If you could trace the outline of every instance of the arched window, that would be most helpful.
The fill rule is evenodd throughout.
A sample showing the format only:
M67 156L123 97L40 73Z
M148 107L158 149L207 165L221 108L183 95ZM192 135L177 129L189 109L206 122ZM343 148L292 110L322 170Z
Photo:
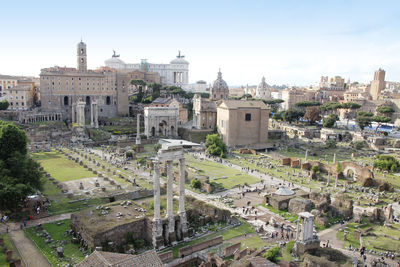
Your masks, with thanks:
M111 104L111 100L110 96L107 96L106 99L106 104L109 105Z
M90 105L91 101L89 96L87 96L86 99L86 105Z
M64 105L67 106L69 105L69 101L68 96L65 96L64 99Z

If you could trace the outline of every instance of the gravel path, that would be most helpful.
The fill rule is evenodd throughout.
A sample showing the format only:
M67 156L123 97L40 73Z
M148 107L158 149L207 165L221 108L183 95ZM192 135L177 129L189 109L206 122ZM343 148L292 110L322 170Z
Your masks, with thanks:
M10 236L20 255L26 267L49 267L51 266L45 257L40 253L35 245L30 239L26 237L23 231L19 230L20 231L14 231L10 232Z

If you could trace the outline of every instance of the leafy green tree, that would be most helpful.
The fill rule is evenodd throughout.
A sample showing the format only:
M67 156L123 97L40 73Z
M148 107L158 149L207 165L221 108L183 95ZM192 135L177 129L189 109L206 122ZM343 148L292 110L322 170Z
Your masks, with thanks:
M9 106L9 102L6 100L2 100L4 101L0 101L0 110L7 110L7 109Z
M358 150L362 150L360 149L364 148L364 142L362 141L354 141L353 144L354 144L354 148Z
M365 127L370 126L372 121L373 113L370 112L360 111L357 113L356 122L359 127L361 132L363 131Z
M271 248L262 256L268 260L276 263L280 254L280 247L276 246Z
M27 142L27 138L24 132L13 124L0 121L0 210L17 210L26 197L26 196L35 192L36 190L41 188L41 183L42 173L39 169L40 165L36 162L27 156L27 152L26 148Z
M342 173L343 171L341 164L338 162L336 166L336 172L338 173Z
M390 117L395 111L393 107L384 105L385 106L380 106L375 110L379 113L387 117Z
M323 118L323 127L332 128L337 120L339 119L337 115L335 114L332 114L328 115L329 116Z
M262 100L265 104L269 105L271 109L271 112L276 113L277 113L279 109L279 105L285 101L281 99L270 99L268 100Z
M273 114L272 119L276 120L277 121L281 121L282 119L282 113L281 112L277 112Z
M301 107L304 108L314 106L320 106L321 104L320 102L316 101L303 101L295 103L296 108L297 107Z
M225 157L225 153L227 150L226 146L221 139L218 134L210 134L208 135L207 135L205 144L206 148L206 153L212 155L220 157Z
M356 103L350 102L346 102L342 104L342 109L346 109L347 111L345 117L346 115L347 121L347 126L348 126L350 118L355 116L354 114L357 109L361 108L361 105Z
M303 117L305 113L302 111L301 111L294 109L289 109L284 112L283 117L284 121L291 123L298 120L302 117Z
M371 116L371 121L375 122L379 123L378 124L375 130L375 134L377 132L382 123L386 123L391 121L391 118L384 116L373 116L372 118Z
M144 95L143 88L144 87L146 86L146 82L140 79L135 79L130 81L130 84L135 86L138 90L138 91L135 103L136 101L137 103L141 102Z
M322 107L321 105L321 109L322 111L331 113L332 112L336 112L338 109L343 108L343 105L337 102L327 102L329 103L325 103Z

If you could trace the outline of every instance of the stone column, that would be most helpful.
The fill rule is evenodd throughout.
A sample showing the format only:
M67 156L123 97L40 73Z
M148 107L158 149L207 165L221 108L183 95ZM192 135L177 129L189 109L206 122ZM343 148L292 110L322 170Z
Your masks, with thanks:
M336 164L336 153L334 153L333 160L333 164Z
M154 216L153 221L152 240L154 248L158 248L163 246L164 242L162 233L163 229L162 224L160 213L160 175L159 171L160 169L158 160L154 160L156 161L153 161L154 170L153 179L154 201Z
M168 224L169 240L170 243L175 242L176 238L175 231L175 221L173 213L173 181L172 164L172 160L168 160L167 163L167 211L166 216L168 220Z
M300 219L299 217L297 221L296 234L296 241L299 241L300 235Z
M98 105L96 101L93 102L94 112L93 110L94 114L94 127L97 129L99 127L98 118Z
M306 150L305 157L305 162L308 162L308 150Z
M141 144L140 129L140 114L137 114L137 128L136 145L140 145Z
M183 239L187 238L188 236L188 231L187 218L185 208L185 181L186 177L185 172L185 158L181 158L179 161L179 168L180 166L179 172L180 176L179 181L179 212L181 227L182 235Z
M72 107L71 112L72 110L72 115L71 122L74 123L76 122L75 116L76 114L76 104L73 104Z
M94 106L93 101L90 106L90 110L91 122L91 127L94 127L94 112L93 108L94 110Z

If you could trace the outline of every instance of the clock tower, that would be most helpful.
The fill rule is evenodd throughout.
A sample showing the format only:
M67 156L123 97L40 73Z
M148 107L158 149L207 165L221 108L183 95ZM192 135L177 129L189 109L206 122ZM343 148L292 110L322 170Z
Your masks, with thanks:
M77 46L77 67L78 71L82 72L86 72L87 70L87 52L86 45L81 39L81 41Z

